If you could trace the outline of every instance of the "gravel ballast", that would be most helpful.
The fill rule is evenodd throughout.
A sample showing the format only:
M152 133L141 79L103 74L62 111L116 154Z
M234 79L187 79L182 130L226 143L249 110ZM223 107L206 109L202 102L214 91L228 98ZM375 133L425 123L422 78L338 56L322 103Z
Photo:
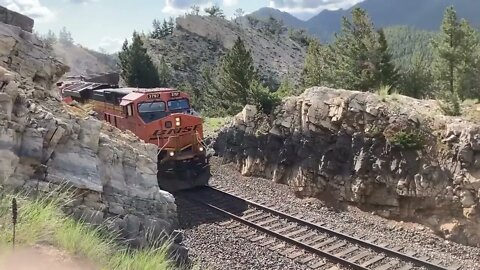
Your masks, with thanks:
M464 269L480 269L480 248L471 247L451 242L433 234L428 228L415 223L401 222L386 219L351 206L329 204L317 199L305 199L297 198L288 186L275 183L270 180L243 176L238 172L233 164L221 164L221 158L215 157L211 159L213 176L210 181L211 185L227 188L233 191L240 196L251 197L254 201L275 203L278 208L286 208L290 214L308 213L318 221L324 222L328 227L342 229L344 233L355 236L366 233L379 238L383 242L398 246L403 246L412 251L418 252L417 257L422 255L439 260L449 265L458 264L462 265ZM232 231L216 223L208 222L194 226L188 223L188 217L180 217L180 223L183 224L185 235L185 244L190 250L191 257L196 260L201 269L307 269L307 267L291 260L277 253L261 247L245 239L240 238Z

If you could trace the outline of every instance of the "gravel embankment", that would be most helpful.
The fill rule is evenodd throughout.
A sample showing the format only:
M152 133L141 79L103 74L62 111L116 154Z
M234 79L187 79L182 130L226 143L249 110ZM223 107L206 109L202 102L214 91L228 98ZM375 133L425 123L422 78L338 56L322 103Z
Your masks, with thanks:
M343 229L346 234L357 235L367 233L380 239L384 242L394 245L404 246L409 250L415 251L422 255L437 259L448 264L461 264L464 269L480 269L480 248L471 247L451 242L433 234L428 228L417 224L390 220L360 210L354 207L348 206L343 207L328 205L317 199L301 199L296 197L288 186L275 183L267 179L243 177L235 168L233 164L227 164L221 165L221 158L211 158L214 176L210 181L212 185L220 185L244 196L249 196L259 201L272 202L279 207L286 207L290 209L289 213L304 213L308 210L311 216L333 228Z
M189 248L189 255L194 265L200 269L216 270L217 269L268 269L277 270L290 269L308 269L308 268L268 249L268 247L260 247L246 239L241 238L232 230L228 229L224 226L219 224L226 220L221 218L215 214L205 213L205 209L196 208L192 211L191 205L182 201L178 201L179 221L184 233L184 237L183 244ZM219 218L211 218L215 216Z

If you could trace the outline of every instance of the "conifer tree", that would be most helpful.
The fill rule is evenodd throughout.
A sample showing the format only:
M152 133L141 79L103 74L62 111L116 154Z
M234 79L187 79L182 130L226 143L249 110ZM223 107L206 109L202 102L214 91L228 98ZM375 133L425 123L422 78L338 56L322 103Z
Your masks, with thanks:
M119 51L119 62L121 71L121 75L126 84L131 87L149 88L158 87L160 83L159 75L157 69L148 55L147 51L139 34L135 32L133 34L133 40L131 46L126 39L123 45L121 53Z
M317 40L312 40L309 44L306 57L303 71L302 76L302 82L305 87L319 86L324 85L326 80L327 74L327 68L325 62L326 58L328 57L327 52Z
M242 40L238 37L230 51L222 58L220 71L219 82L223 90L218 98L219 98L218 102L223 102L223 107L230 113L235 113L241 110L244 105L248 104L249 100L249 89L252 82L256 77L256 72L253 64L253 60L250 51L246 49Z
M156 19L154 19L152 25L153 23L153 30L150 36L152 37L150 38L159 39L163 37L163 35L162 26L160 21Z
M352 89L366 91L373 90L378 87L379 69L379 64L381 56L379 53L378 36L370 19L365 10L356 7L352 12L352 19L350 22L345 16L343 19L341 33L337 35L334 45L328 47L335 58L330 60L327 64L333 68L333 77L330 79L332 83L342 88Z
M437 91L437 96L444 101L444 112L455 115L460 114L460 100L472 97L477 97L480 95L478 83L480 82L478 76L480 71L479 48L479 40L472 27L464 20L459 20L453 7L448 7L445 11L440 34L432 43L434 50L433 75L435 80L435 87Z
M391 54L388 49L388 44L383 29L378 30L378 51L380 55L380 61L378 65L378 73L379 77L378 80L381 85L394 87L397 83L399 78L399 74L398 70L393 63Z

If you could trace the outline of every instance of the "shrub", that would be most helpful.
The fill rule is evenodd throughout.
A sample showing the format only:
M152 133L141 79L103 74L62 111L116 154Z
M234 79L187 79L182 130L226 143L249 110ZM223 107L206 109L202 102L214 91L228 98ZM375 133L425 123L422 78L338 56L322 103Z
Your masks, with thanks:
M414 132L400 131L392 136L389 141L392 146L397 147L403 150L419 150L423 149L424 143L423 137L420 133L416 132Z

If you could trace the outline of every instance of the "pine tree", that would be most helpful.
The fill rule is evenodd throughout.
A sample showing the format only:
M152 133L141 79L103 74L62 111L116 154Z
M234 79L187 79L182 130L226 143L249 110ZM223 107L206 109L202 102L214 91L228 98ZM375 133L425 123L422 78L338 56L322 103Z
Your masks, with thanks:
M71 34L66 28L67 27L63 27L60 31L58 41L63 44L66 45L73 45L74 41Z
M381 85L395 87L397 83L399 78L399 74L398 70L393 63L391 54L388 49L388 45L383 28L378 31L379 54L381 55L379 64L378 65L378 73L379 77L378 80Z
M256 72L253 63L253 59L249 50L246 49L242 40L238 37L232 49L222 58L220 71L219 82L223 90L220 94L222 95L216 98L230 114L236 113L242 109L249 101L249 89L252 82L256 77Z
M158 87L160 83L159 75L157 69L148 55L147 51L139 34L134 31L132 44L128 46L128 42L126 39L122 47L122 50L119 54L119 62L121 71L121 75L126 84L131 87L149 88Z
M163 36L162 26L160 21L156 19L154 19L152 25L153 23L153 30L150 36L155 39L161 39Z
M167 31L170 36L172 34L175 27L175 23L173 18L171 17L170 16L168 23L167 22L168 28L167 27L168 31Z
M372 23L365 10L356 7L352 12L352 19L350 22L345 16L343 19L341 33L336 36L335 43L329 47L330 53L336 57L327 62L328 67L333 67L333 76L329 79L331 84L335 84L338 87L350 89L356 89L364 91L370 91L376 89L379 85L378 79L379 77L379 64L381 57L379 53L378 35Z
M478 83L480 82L478 78L480 70L479 49L479 39L472 27L464 20L459 20L453 7L450 7L445 10L444 18L441 27L441 31L437 38L432 42L434 50L433 75L435 80L435 86L437 91L437 95L443 102L444 111L449 114L458 115L460 112L459 100L472 97L477 97L480 95Z
M312 40L309 44L306 57L303 71L302 76L302 82L305 87L319 86L324 85L327 75L327 69L325 61L328 56L327 51L317 40Z
M224 18L225 16L222 9L217 5L213 5L213 6L205 8L204 10L209 16L213 17L217 17Z
M441 28L441 32L437 38L432 44L434 49L434 74L437 84L438 89L442 92L447 91L453 94L456 92L455 83L455 72L461 61L461 46L463 35L460 29L460 25L455 11L452 7L448 7L445 12Z

